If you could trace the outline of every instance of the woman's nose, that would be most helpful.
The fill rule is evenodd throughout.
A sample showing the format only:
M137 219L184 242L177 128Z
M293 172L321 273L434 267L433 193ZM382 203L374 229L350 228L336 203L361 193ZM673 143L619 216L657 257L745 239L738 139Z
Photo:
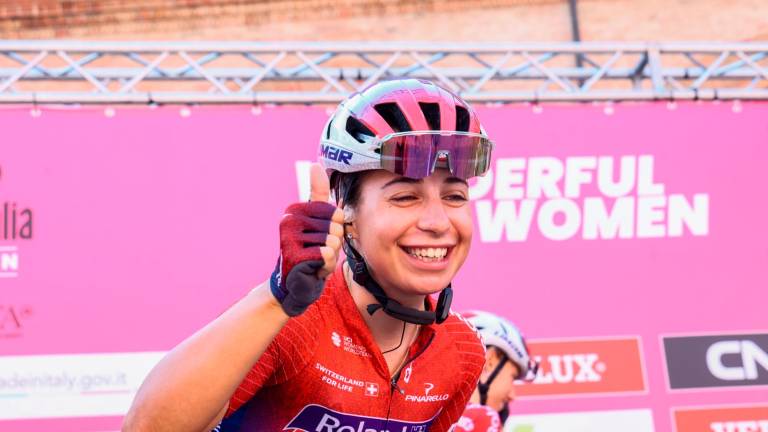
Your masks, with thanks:
M422 209L422 212L419 218L418 225L419 229L432 232L439 234L449 230L451 223L442 200L438 198L427 200Z

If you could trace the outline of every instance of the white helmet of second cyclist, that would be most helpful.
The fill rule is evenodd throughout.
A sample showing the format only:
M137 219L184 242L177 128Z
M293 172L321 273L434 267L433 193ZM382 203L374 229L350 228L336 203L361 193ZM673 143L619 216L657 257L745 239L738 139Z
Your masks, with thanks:
M531 357L523 335L516 326L509 321L492 313L481 311L470 311L462 314L479 332L485 345L497 347L505 353L509 360L513 362L519 369L518 379L532 379L535 375L535 367Z

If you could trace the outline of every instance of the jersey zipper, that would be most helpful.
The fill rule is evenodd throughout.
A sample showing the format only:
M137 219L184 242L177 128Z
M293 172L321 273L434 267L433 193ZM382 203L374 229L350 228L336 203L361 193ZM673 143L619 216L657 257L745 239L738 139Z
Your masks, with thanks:
M401 395L405 394L404 390L399 387L397 383L399 380L402 371L413 361L426 351L432 342L434 338L436 333L433 333L425 345L412 357L408 358L405 362L391 379L390 382L390 395L388 408L386 420L386 426L388 429L388 422L390 418L391 408L392 403L394 398L395 391L398 391Z

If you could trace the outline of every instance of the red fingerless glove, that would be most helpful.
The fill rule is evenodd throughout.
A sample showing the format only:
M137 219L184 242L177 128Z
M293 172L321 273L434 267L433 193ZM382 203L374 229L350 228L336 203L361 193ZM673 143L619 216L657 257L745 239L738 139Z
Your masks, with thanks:
M304 312L321 294L325 281L317 276L317 272L324 266L324 261L319 247L325 246L330 231L331 219L337 207L325 202L296 203L288 207L280 225L280 256L270 280L271 291L286 313L290 316L295 316Z

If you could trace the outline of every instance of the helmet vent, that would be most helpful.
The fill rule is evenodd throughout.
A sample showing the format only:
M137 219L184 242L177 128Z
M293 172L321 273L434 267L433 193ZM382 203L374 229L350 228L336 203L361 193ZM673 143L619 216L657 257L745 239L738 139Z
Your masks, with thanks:
M456 131L464 132L468 132L469 128L470 118L468 110L464 107L456 104Z
M438 103L430 103L420 102L419 105L430 129L431 130L440 130L440 111Z
M377 112L388 124L392 128L394 132L408 132L412 130L404 114L400 108L396 103L382 103L375 106Z
M328 125L327 126L325 136L326 134L326 139L330 139L331 126L333 123L333 118L330 118L332 119L328 121Z
M370 129L357 119L350 115L347 119L345 128L348 133L356 140L361 143L364 143L363 136L375 137L375 135Z

